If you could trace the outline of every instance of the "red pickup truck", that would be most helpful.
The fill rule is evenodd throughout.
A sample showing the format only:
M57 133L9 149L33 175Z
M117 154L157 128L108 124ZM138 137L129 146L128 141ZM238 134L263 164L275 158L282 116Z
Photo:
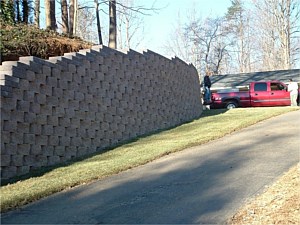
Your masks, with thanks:
M212 91L212 99L211 108L225 108L229 109L239 107L256 107L279 106L289 106L291 103L290 98L290 94L287 90L287 85L279 81L260 81L258 82L251 82L249 86L245 88L227 89L216 91ZM297 102L299 103L299 93Z

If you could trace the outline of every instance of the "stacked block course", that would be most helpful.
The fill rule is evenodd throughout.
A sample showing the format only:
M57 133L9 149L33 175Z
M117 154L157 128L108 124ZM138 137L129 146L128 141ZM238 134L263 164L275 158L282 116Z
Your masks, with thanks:
M22 57L17 61L4 62L0 68L1 106L1 178L6 179L25 174L32 170L53 165L95 152L142 135L184 123L198 117L202 111L202 107L200 99L200 86L196 69L177 58L171 60L150 51L139 53L131 50L127 54L101 46L96 46L91 49L43 60L35 57Z

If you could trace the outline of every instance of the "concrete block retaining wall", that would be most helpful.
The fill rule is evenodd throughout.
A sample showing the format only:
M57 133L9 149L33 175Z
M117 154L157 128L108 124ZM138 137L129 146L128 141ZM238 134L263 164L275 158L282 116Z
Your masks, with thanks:
M177 125L191 120L199 116L203 110L200 99L200 86L196 69L177 58L171 60L150 51L139 53L131 50L127 54L101 46L96 46L91 49L66 54L62 57L55 57L45 60L34 57L21 57L19 61L9 62L4 62L0 68L1 106L1 178L5 179L28 173L33 169L49 166L92 153L145 134Z

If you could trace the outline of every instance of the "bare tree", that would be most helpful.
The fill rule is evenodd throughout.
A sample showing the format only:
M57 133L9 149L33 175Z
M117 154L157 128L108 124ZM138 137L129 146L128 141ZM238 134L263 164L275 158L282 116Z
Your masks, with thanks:
M110 20L109 25L110 23L109 30L109 47L113 48L117 48L117 10L116 6L119 5L119 9L118 13L120 14L124 14L127 19L125 19L125 21L127 20L126 24L127 28L125 29L127 33L125 36L127 41L127 45L132 39L134 34L138 28L130 29L134 27L133 25L133 21L137 19L136 15L138 14L147 15L152 15L148 12L154 13L152 12L156 12L160 10L159 8L155 8L153 3L151 7L126 5L121 3L121 2L114 0L109 0L109 16ZM135 12L132 14L128 12L130 12ZM131 16L134 15L133 17Z
M23 16L22 22L27 24L29 19L29 4L28 0L23 0L22 3L22 10L23 8L22 12L22 16Z
M111 48L116 49L117 47L117 25L116 8L116 0L109 0L109 41L108 46Z
M96 13L97 26L98 40L100 45L104 44L103 43L101 28L100 18L99 13L99 5L98 0L94 0L95 7Z
M62 25L62 29L63 33L69 34L69 26L68 9L67 0L61 0L61 11Z
M235 45L237 48L235 52L236 54L237 52L237 58L239 66L239 72L243 73L248 72L250 72L251 68L250 61L250 55L251 51L249 48L249 36L247 35L247 31L249 28L249 18L247 18L245 13L245 9L241 0L231 0L232 4L228 9L226 14L227 26L228 31L232 34L232 37L235 41Z
M122 0L118 6L117 11L119 12L118 15L118 26L117 24L118 30L118 44L119 48L137 48L140 43L143 39L144 37L143 33L144 29L143 30L144 21L139 12L133 10L131 10L135 8L135 4L134 0Z
M299 26L300 12L300 2L296 0L256 0L254 4L256 11L256 16L258 19L256 26L260 31L260 38L257 40L260 41L260 46L263 51L261 52L263 61L262 68L264 70L269 70L288 69L292 68L296 61L299 60L299 47L297 44L299 40L300 25Z
M300 4L299 1L293 0L282 0L278 2L277 11L275 8L274 13L278 35L279 38L282 57L282 67L285 69L291 69L292 61L292 55L294 54L291 47L292 43L292 39L295 33L299 33L300 31L299 18L300 20L300 12L299 8ZM298 48L299 51L299 45Z
M204 21L198 20L193 22L186 27L186 35L190 36L190 41L197 44L202 50L202 54L201 58L204 62L204 68L202 68L202 72L207 71L211 71L215 74L220 74L221 65L223 58L227 53L226 49L230 43L226 43L225 39L227 32L223 27L223 18L208 18Z
M18 0L15 1L16 15L16 19L19 24L22 20L21 19L20 1Z
M79 5L78 10L78 17L76 31L76 36L80 37L85 40L96 43L99 38L99 33L95 28L95 23L96 17L95 12L95 8L91 6L92 7L88 7ZM100 43L98 44L104 44L102 43L98 42Z
M72 36L73 36L74 24L74 14L75 4L75 0L70 0L69 7L69 35Z
M40 27L40 0L35 0L34 15L35 26L38 28Z
M52 30L56 30L56 25L55 8L55 1L51 0L45 0L45 6L46 22L46 28Z

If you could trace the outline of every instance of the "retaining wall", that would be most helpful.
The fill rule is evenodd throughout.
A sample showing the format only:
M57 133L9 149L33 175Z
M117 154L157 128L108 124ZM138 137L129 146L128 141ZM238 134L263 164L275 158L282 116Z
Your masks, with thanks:
M49 166L102 150L127 140L161 129L165 129L191 120L199 116L203 110L200 99L200 86L196 69L177 58L171 60L150 51L144 52L143 54L133 51L124 53L101 46L96 46L91 49L78 52L66 54L62 57L55 57L45 60L34 57L21 57L19 61L9 62L4 62L0 68L1 106L1 178L5 179L25 174L34 169Z

